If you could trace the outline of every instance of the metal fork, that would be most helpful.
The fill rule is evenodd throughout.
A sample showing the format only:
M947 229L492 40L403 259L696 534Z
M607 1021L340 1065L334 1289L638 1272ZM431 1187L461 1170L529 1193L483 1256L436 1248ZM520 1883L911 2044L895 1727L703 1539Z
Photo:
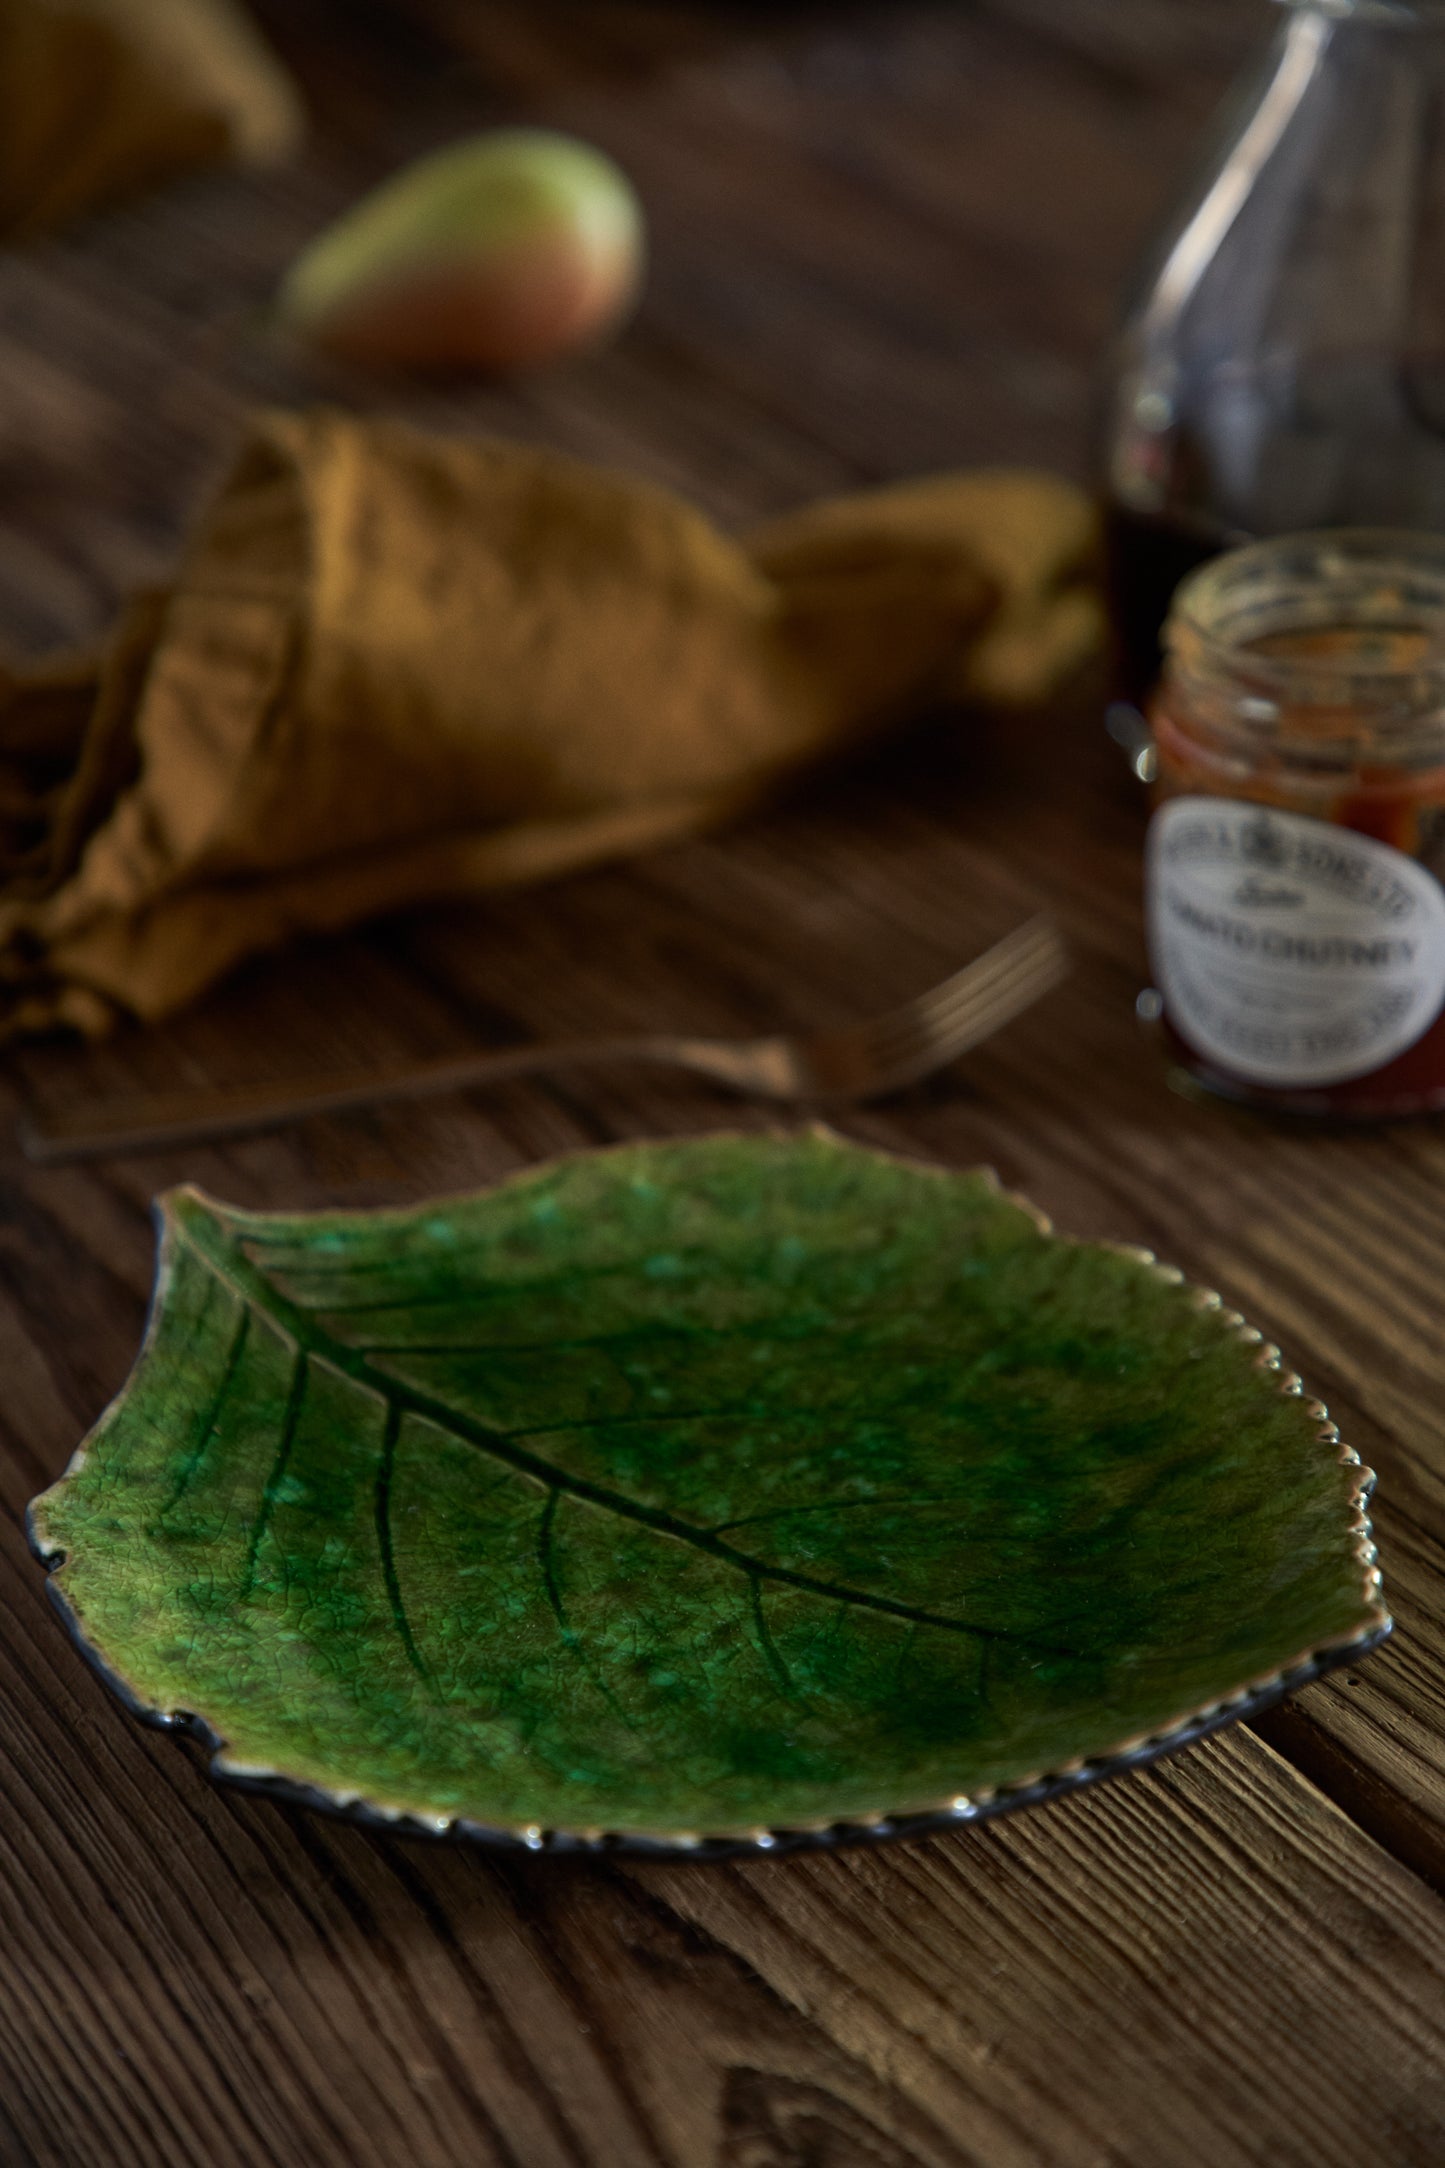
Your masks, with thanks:
M25 1112L18 1127L22 1147L31 1161L51 1163L251 1132L318 1114L440 1094L536 1072L608 1063L657 1063L696 1072L741 1093L773 1101L821 1104L875 1099L930 1076L997 1031L1058 983L1068 967L1063 945L1047 919L1026 923L950 978L898 1009L856 1025L814 1034L731 1041L671 1036L631 1036L542 1043L438 1060L396 1072L287 1085L222 1088Z

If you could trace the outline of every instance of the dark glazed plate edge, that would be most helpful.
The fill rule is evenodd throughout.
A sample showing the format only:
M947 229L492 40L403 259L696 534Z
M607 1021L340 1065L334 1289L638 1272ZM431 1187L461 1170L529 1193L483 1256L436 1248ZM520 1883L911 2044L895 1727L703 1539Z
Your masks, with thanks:
M460 1819L437 1824L405 1813L391 1814L364 1801L348 1801L285 1776L236 1770L224 1762L225 1741L201 1718L184 1710L169 1714L143 1703L90 1645L53 1575L64 1559L41 1550L27 1510L26 1527L32 1552L47 1574L47 1591L75 1647L120 1703L145 1726L196 1742L210 1757L210 1776L220 1785L288 1807L320 1813L383 1835L463 1844L502 1852L576 1858L604 1856L661 1861L722 1861L743 1858L773 1858L923 1837L969 1827L1080 1792L1097 1784L1166 1759L1238 1723L1247 1722L1336 1669L1359 1661L1383 1644L1394 1629L1390 1616L1354 1640L1319 1651L1257 1688L1125 1750L1085 1761L1080 1767L998 1791L960 1806L798 1829L779 1828L759 1835L687 1838L541 1830L535 1836Z

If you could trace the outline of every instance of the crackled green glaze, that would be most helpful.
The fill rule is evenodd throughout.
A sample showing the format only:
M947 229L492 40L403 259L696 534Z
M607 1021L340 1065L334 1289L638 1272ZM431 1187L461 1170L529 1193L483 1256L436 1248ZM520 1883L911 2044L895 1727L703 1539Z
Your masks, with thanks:
M141 1362L66 1477L35 1505L33 1525L86 1640L143 1705L198 1713L226 1743L226 1761L426 1816L579 1830L716 1832L919 1808L1113 1749L1375 1623L1339 1452L1220 1317L1136 1258L1053 1239L986 1179L912 1167L818 1135L641 1146L563 1161L481 1196L394 1214L257 1217L180 1190L165 1198L159 1295Z

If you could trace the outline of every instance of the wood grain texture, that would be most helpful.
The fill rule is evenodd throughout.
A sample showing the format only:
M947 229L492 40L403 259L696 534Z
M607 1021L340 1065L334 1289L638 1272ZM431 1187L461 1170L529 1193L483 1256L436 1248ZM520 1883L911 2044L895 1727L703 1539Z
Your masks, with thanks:
M0 1905L0 2096L25 2145L0 2157L23 2162L392 2164L776 2164L949 2168L1134 2160L1344 2167L1364 2154L1428 2168L1444 2118L1445 1910L1264 1746L1242 1736L1029 1819L927 1844L752 1867L654 1869L518 1863L386 1840L214 1791L188 1752L111 1717L14 1560L19 1600L0 1617L8 1715ZM1348 2037L1350 2067L1337 2078L1313 2044Z
M1119 2168L1434 2164L1445 2152L1441 1901L1445 1878L1445 1458L1438 1290L1445 1261L1445 1148L1437 1126L1316 1136L1181 1099L1131 1018L1143 966L1137 886L1143 810L1087 707L1018 729L939 722L728 833L550 890L412 918L254 966L175 1024L87 1051L39 1047L6 1059L0 1116L19 1099L303 1073L554 1032L659 1027L738 1032L840 1020L925 984L1042 903L1058 911L1078 958L1070 984L945 1081L846 1124L859 1137L962 1165L990 1161L1076 1233L1147 1242L1251 1311L1382 1472L1377 1519L1400 1632L1385 1651L1241 1736L1034 1817L922 1846L720 1871L516 1866L382 1839L213 1791L191 1754L127 1721L59 1632L21 1538L21 1514L122 1379L138 1340L151 1273L150 1193L186 1177L246 1206L406 1202L588 1143L770 1120L676 1077L617 1074L324 1121L230 1146L41 1174L0 1162L0 2167L517 2163L519 2168ZM261 11L301 77L318 124L308 157L282 175L202 178L0 263L0 641L20 651L96 631L128 587L161 571L256 399L395 403L364 381L310 375L246 325L298 243L396 158L498 115L581 129L624 159L646 190L656 249L646 308L615 349L521 386L417 395L405 411L444 428L500 429L644 472L738 522L827 489L955 462L1024 459L1084 471L1091 372L1123 271L1230 70L1271 17L1264 0L1012 0L836 9L398 0L267 0Z

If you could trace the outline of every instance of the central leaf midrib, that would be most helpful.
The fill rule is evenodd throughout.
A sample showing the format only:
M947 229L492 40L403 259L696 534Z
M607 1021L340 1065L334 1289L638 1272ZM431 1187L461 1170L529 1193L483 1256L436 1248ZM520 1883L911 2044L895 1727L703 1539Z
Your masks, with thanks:
M234 1288L239 1297L282 1324L299 1349L329 1363L384 1400L400 1405L476 1450L484 1452L556 1491L561 1491L696 1549L754 1580L765 1579L821 1597L921 1625L1063 1657L1075 1657L1076 1651L930 1611L753 1558L705 1529L566 1470L512 1443L509 1438L371 1364L365 1355L329 1334L310 1313L283 1295L259 1268L225 1237L221 1224L199 1199L181 1197L174 1208L173 1226L192 1246L200 1260Z

